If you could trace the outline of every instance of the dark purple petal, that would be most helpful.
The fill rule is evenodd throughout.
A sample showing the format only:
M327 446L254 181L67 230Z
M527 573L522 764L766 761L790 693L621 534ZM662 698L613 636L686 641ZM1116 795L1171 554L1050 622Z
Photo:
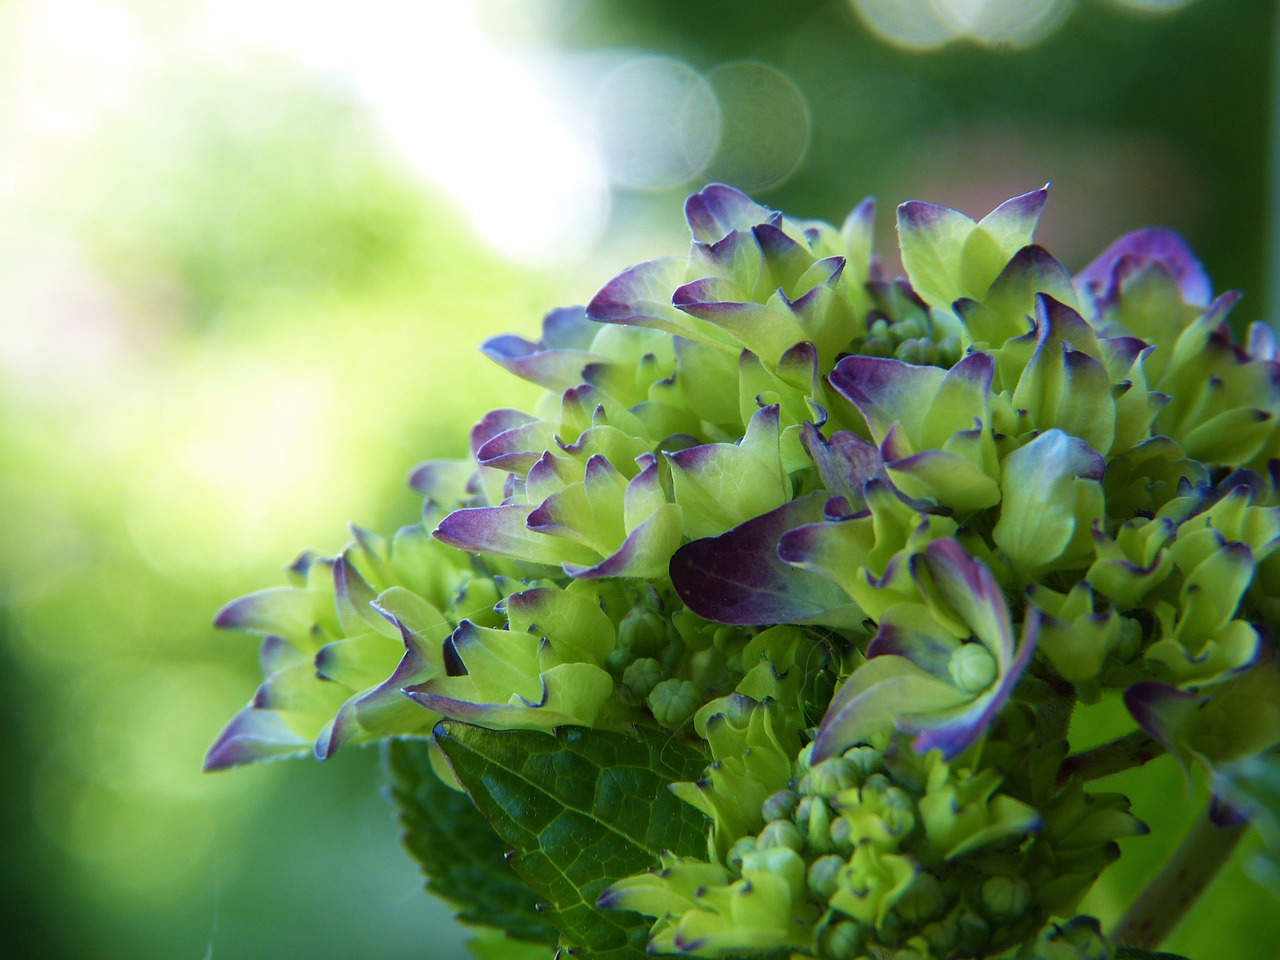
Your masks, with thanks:
M1180 235L1166 228L1147 228L1123 236L1117 240L1076 276L1077 287L1093 295L1100 310L1114 304L1126 276L1150 264L1159 264L1176 281L1185 301L1194 306L1207 306L1212 298L1212 285L1202 265Z
M785 564L778 556L778 543L783 534L801 525L821 521L824 495L817 492L748 521L722 535L691 542L676 552L669 565L672 582L681 599L698 615L717 622L741 625L760 625L802 621L839 622L852 605L842 590L828 579ZM854 610L855 623L861 623L862 613Z
M831 493L843 497L854 510L861 510L866 504L864 492L865 484L876 478L888 483L883 458L875 445L848 431L836 431L828 441L812 424L805 423L800 438L815 465L824 488Z
M735 229L744 230L754 225L768 221L771 212L756 203L739 190L720 183L714 183L687 198L685 206L686 219L695 240L713 244Z

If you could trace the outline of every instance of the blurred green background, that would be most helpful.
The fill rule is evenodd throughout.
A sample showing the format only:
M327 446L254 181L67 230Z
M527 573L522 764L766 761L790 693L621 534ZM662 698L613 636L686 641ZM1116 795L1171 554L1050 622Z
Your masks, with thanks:
M867 193L881 198L880 230L891 237L893 205L918 196L981 214L1003 198L1055 181L1040 238L1075 269L1118 233L1152 222L1176 227L1192 240L1219 286L1246 290L1237 321L1260 319L1275 272L1267 244L1275 15L1270 0L1193 3L1151 0L702 0L554 0L431 4L378 0L359 5L293 0L5 0L0 7L0 717L3 931L23 956L105 958L446 958L461 956L464 935L424 893L379 789L374 751L204 776L202 752L258 681L254 643L208 627L223 601L274 582L300 548L341 549L346 521L389 530L416 517L404 476L418 460L464 453L466 427L488 407L527 405L534 392L488 371L474 345L497 331L532 333L546 308L582 301L622 266L684 245L679 199L708 179L729 179L797 215L838 219ZM1272 958L1280 914L1235 864L1170 947L1200 957ZM1158 841L1135 839L1088 906L1113 919L1162 853ZM1167 763L1136 796L1139 815L1174 832L1193 803Z

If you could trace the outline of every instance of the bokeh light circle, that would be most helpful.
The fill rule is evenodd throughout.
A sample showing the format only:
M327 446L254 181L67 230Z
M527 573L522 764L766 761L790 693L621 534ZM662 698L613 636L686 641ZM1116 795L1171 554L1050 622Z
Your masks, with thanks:
M1044 39L1062 23L1072 10L1074 0L851 0L852 7L869 29L888 43L914 50L935 50L955 40L968 40L985 46L1028 47Z
M636 189L660 189L674 187L693 179L713 156L720 137L720 109L716 97L706 79L690 66L674 58L647 56L626 61L608 74L596 94L593 114L598 147L609 176L616 183Z
M790 77L772 65L757 61L736 61L719 66L707 74L706 79L719 104L720 120L719 145L705 171L710 178L724 181L749 192L766 190L780 185L798 169L808 150L811 131L810 112L805 95Z

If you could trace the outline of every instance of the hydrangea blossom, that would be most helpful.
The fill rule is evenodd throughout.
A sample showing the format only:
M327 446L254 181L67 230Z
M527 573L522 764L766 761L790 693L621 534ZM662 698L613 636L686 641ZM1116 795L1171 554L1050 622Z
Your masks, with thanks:
M1155 228L1123 236L1075 276L1032 240L1048 188L1010 199L982 219L916 200L897 210L903 279L890 278L872 250L873 203L861 203L840 227L785 217L718 183L688 198L689 252L626 269L582 306L549 312L538 340L497 336L482 348L501 368L547 390L533 411L494 410L471 430L469 459L423 464L411 479L425 499L423 523L385 540L363 530L337 559L305 556L290 568L292 586L267 589L225 607L217 625L262 634L263 685L208 752L208 768L403 736L431 741L436 772L471 798L503 840L516 843L515 873L553 907L554 937L566 948L725 957L768 951L831 958L1110 957L1111 945L1092 918L1072 917L1083 894L1119 852L1115 840L1145 832L1122 795L1088 792L1086 780L1165 751L1227 783L1233 766L1280 744L1280 685L1273 638L1280 623L1280 365L1270 330L1255 323L1241 345L1225 321L1238 295L1215 295L1202 267L1178 235ZM489 752L533 730L600 744L678 745L702 770L686 780L649 765L706 834L705 849L652 845L643 812L627 841L642 853L571 891L536 865L566 842L524 825L515 811L545 804L581 815L597 798L573 794L589 778L567 747L522 779L535 794L507 804L461 752L477 727ZM1135 723L1114 750L1067 756L1071 707L1121 695ZM647 916L639 945L615 946L621 916Z

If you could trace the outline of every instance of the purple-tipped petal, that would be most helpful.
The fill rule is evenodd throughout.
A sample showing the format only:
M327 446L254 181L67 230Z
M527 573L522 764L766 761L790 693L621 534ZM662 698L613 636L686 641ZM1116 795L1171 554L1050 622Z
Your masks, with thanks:
M1030 661L1038 639L1040 615L1034 607L1028 606L1022 634L1022 642L1015 657L1007 666L1003 665L997 685L978 698L960 715L939 726L926 725L923 718L910 718L900 726L906 731L919 733L912 745L917 752L924 753L932 749L941 749L945 759L950 760L976 742L988 728L1009 698Z
M587 351L601 327L587 317L585 310L582 306L569 307L554 309L545 315L542 326L543 332L542 341L547 349Z
M644 325L679 330L662 321L669 321L673 312L670 303L670 291L684 281L685 259L675 257L649 261L630 268L609 281L595 296L587 306L587 316L593 320L605 323Z
M549 565L558 565L563 562L594 563L599 557L589 548L562 538L539 534L528 529L527 520L536 507L527 505L505 504L493 507L468 508L456 511L444 519L433 533L436 538L449 545L471 553L482 553Z
M1125 275L1152 263L1161 265L1176 281L1185 301L1194 306L1207 306L1212 298L1212 285L1203 267L1180 234L1165 228L1147 228L1124 235L1117 240L1075 277L1078 288L1092 295L1101 310L1115 303Z
M472 429L470 436L470 449L474 456L483 445L493 438L507 431L535 422L537 418L517 410L509 409L501 409L488 412Z
M232 629L253 633L278 635L292 641L301 641L309 635L313 620L313 600L308 590L296 587L279 587L265 589L235 600L223 607L215 616L214 626L221 629Z
M901 422L909 436L918 436L921 422L930 402L942 385L947 371L937 367L909 364L893 359L862 356L849 356L840 361L828 378L832 388L855 405L866 421L873 436L880 442L894 422Z
M503 335L486 340L481 347L481 353L518 377L551 390L563 390L581 381L584 367L601 359L590 352L567 349L546 349L541 344L533 343L513 335Z
M1001 242L1002 247L1022 248L1029 244L1047 199L1050 183L1043 187L1005 201L980 221L979 225Z
M756 203L739 190L720 183L713 183L688 198L685 205L685 216L694 238L705 243L713 243L723 238L735 229L742 230L769 220L770 211Z
M219 770L247 763L277 759L304 754L312 747L312 739L299 735L278 712L247 707L234 717L210 748L204 760L204 770L209 771Z

